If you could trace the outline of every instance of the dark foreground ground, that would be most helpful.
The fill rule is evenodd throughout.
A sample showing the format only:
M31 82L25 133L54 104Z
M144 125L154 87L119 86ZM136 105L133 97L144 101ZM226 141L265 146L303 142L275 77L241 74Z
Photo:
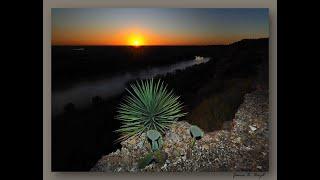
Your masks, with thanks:
M172 74L159 77L167 83L169 88L173 88L175 93L181 96L181 100L186 106L185 111L190 113L183 119L192 124L196 124L208 132L225 128L225 122L229 122L233 119L235 114L243 100L244 94L251 92L257 89L268 89L268 39L260 39L256 40L243 40L227 46L213 46L197 47L197 55L211 57L212 60L205 64L200 64ZM52 119L52 171L89 171L101 157L121 147L120 143L115 145L114 140L119 136L113 131L119 128L119 123L114 118L118 104L125 93L108 100L99 99L99 98L94 99L91 107L81 111L71 105L65 107L65 113ZM85 75L73 75L77 78ZM59 82L53 80L53 84ZM70 79L63 82L73 81ZM55 77L58 79L63 77Z

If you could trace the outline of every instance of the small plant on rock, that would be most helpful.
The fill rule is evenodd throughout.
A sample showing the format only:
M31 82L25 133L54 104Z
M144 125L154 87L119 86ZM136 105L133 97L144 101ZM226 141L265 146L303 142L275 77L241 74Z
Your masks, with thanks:
M192 149L195 144L196 140L197 140L201 139L204 135L204 133L198 126L194 125L192 125L189 130L191 137L192 135L192 140L191 147Z
M160 150L163 144L163 141L161 135L158 131L154 130L149 130L146 134L149 142L151 146L152 151L155 151Z
M163 143L162 137L160 133L158 131L154 130L150 130L146 132L147 138L147 139L150 144L151 148L151 152L150 152L145 156L138 161L138 165L139 169L143 169L144 167L148 165L153 161L163 164L165 161L167 157L164 151L163 153L161 150Z
M153 153L154 152L150 152L143 157L144 158L139 159L138 163L138 167L139 169L143 169L144 168L148 165L154 160Z

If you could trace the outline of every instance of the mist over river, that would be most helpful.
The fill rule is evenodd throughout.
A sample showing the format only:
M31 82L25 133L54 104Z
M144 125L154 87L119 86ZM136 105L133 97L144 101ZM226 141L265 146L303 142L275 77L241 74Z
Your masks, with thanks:
M143 70L136 72L129 72L122 74L116 74L110 77L93 81L81 81L74 83L72 87L52 91L52 115L55 116L59 114L63 111L64 106L68 103L72 103L78 108L84 108L91 104L92 98L96 96L100 96L101 98L106 99L119 94L123 92L126 87L126 83L133 80L138 79L150 78L159 75L163 75L169 73L173 73L177 70L183 70L194 65L203 63L207 63L210 59L209 57L197 57L194 59L180 62L167 66L157 67L153 67Z

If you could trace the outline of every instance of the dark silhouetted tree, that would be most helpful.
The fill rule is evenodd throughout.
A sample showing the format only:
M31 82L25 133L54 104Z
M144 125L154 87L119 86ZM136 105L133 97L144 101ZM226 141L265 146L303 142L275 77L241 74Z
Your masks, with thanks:
M70 102L71 103L66 104L64 107L64 111L67 113L71 113L76 111L75 105L74 104Z
M103 99L99 96L96 96L92 98L92 102L93 106L98 106L102 104Z

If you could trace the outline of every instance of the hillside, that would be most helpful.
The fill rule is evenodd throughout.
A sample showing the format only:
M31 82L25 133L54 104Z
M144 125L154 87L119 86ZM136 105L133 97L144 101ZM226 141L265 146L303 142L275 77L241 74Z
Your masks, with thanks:
M139 137L129 139L121 143L122 147L116 151L102 157L90 171L107 172L153 172L166 171L173 172L188 171L186 172L195 171L199 172L210 171L227 171L238 172L242 171L251 172L266 172L269 168L269 147L268 143L269 133L269 123L268 92L264 90L257 90L244 96L244 100L237 111L233 120L231 130L221 130L205 133L204 137L196 142L194 147L190 148L191 137L188 130L191 125L184 121L180 121L172 125L170 130L165 134L163 150L166 154L163 163L156 163L154 162L142 169L138 169L138 160L149 152L150 147L148 143L144 143L145 133Z

